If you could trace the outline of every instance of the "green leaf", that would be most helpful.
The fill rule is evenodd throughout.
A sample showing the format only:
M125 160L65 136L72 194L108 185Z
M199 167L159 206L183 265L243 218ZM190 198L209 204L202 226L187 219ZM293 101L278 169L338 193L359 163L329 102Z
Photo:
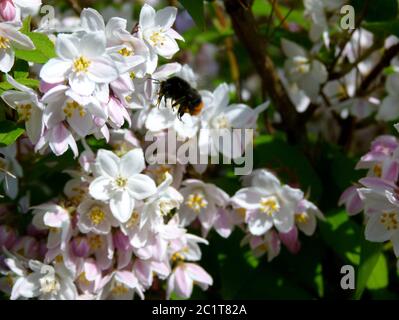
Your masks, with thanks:
M11 121L6 120L0 122L0 145L5 146L7 146L15 142L18 138L20 136L24 133L24 129L23 129L13 122Z
M19 78L17 79L16 79L19 83L31 88L36 89L39 87L40 81L36 79L29 79ZM0 91L4 91L11 90L15 89L11 84L5 81L4 82L0 82Z
M272 170L286 183L294 183L299 184L300 188L306 192L309 191L312 199L318 199L322 191L322 185L320 179L307 159L300 149L299 147L290 145L281 139L268 135L262 135L255 139L254 146L254 168L260 168L265 167Z
M354 296L355 299L360 299L372 274L381 271L377 267L380 257L382 253L383 244L370 242L363 237L362 239L360 263L358 268L356 280L356 290ZM384 277L384 275L381 276Z
M368 280L367 285L367 289L370 290L377 290L385 288L388 286L388 270L386 258L384 254L380 254L379 257L377 264L376 264L374 269Z
M398 1L396 0L372 1L368 0L351 0L351 4L355 9L357 16L364 15L363 20L370 22L384 21L393 20L397 18L398 12Z
M347 263L358 265L360 260L360 238L362 238L361 229L355 222L351 220L345 210L342 210L337 212L331 213L326 215L326 221L322 221L319 223L321 235L330 248Z
M179 0L179 1L182 5L188 12L199 28L204 29L205 25L204 10L204 1L202 0Z
M399 36L399 20L393 20L395 21L383 22L371 22L363 23L362 26L366 29L377 35L381 38L384 38L390 35L392 35Z
M56 56L54 43L48 38L48 36L42 33L32 32L30 30L30 16L24 20L23 25L20 31L26 35L31 39L35 46L35 50L15 50L15 54L17 58L27 61L42 64L46 63L50 59Z

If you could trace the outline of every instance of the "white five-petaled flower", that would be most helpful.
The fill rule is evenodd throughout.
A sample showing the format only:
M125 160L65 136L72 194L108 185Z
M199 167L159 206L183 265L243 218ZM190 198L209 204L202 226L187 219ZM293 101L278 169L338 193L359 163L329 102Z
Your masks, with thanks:
M233 206L246 209L246 220L250 232L254 235L262 235L275 226L279 232L288 233L294 225L294 215L298 205L299 201L303 199L303 192L298 189L291 188L287 185L281 185L280 181L271 173L266 170L259 170L252 179L251 186L240 190L232 197L231 201Z
M30 298L37 297L41 300L72 300L76 299L78 293L72 277L63 268L55 268L51 265L47 265L35 260L29 260L29 267L33 272L18 279L13 287L11 297L12 301L19 298Z
M100 32L92 32L79 37L75 34L73 35L61 34L57 37L56 48L57 58L50 59L42 68L40 74L41 79L48 83L59 83L68 80L71 87L76 93L83 95L90 95L96 90L96 84L110 83L118 78L118 71L113 61L106 53L106 42L105 35Z
M8 90L1 95L2 98L9 106L17 111L20 121L25 121L27 134L32 143L36 144L43 132L43 123L42 118L44 106L39 100L38 96L34 90L23 85L14 80L8 73L6 76L7 81L15 88L20 91L12 90Z
M156 192L156 184L151 178L141 173L145 168L145 162L142 149L137 148L130 151L120 158L110 151L101 149L98 153L95 165L95 173L96 179L90 183L89 191L92 197L98 200L105 201L109 201L111 212L117 220L123 223L127 222L132 215L135 204L135 200L142 200L152 195Z
M0 22L0 71L6 73L10 71L14 64L14 60L15 56L14 49L32 50L36 48L33 43L29 37L21 33L17 29L13 24L4 22Z
M302 89L311 100L315 100L318 96L320 85L326 81L328 76L325 66L319 61L310 57L306 51L302 47L295 43L285 39L282 39L282 47L284 54L289 58L285 63L285 71L289 80L297 84L300 89Z
M146 42L152 50L152 55L157 54L166 58L171 58L179 49L175 39L185 41L176 31L171 28L176 18L177 13L177 9L173 7L167 7L156 12L151 6L145 4L140 12L139 27L139 34Z

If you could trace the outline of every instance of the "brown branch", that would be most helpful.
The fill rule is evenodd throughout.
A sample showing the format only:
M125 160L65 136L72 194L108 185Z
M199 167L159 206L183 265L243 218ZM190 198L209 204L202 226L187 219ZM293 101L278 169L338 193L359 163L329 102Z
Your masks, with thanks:
M399 54L399 44L395 44L384 52L383 56L377 64L370 72L365 78L361 84L356 94L361 96L365 94L370 85L374 82L383 70L385 68L389 66L391 61L395 56Z
M266 44L264 38L259 35L256 22L249 5L245 5L245 0L224 0L225 7L232 20L233 27L238 38L248 52L255 67L262 81L262 87L264 91L268 93L271 99L280 112L285 130L290 141L294 142L302 139L305 135L304 124L300 119L294 105L290 99L277 73L274 65L271 59L266 53Z
M77 15L81 15L80 14L82 10L82 9L81 5L80 5L78 0L68 0L69 3L74 11Z

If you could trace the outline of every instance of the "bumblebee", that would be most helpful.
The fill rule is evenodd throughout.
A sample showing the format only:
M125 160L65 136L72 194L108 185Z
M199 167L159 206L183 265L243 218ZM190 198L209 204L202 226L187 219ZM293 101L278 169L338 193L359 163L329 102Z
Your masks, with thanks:
M161 102L163 98L164 100L170 99L172 104L172 108L178 108L178 117L181 121L182 116L186 113L194 116L199 114L203 108L203 102L201 97L197 90L191 87L189 83L181 78L176 76L160 82L160 89L158 95L158 107Z

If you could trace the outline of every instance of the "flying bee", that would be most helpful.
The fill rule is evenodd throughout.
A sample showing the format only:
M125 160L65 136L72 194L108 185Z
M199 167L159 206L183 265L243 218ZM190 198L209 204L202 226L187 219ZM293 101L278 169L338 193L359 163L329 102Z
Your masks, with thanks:
M201 97L197 90L191 87L189 83L181 78L176 76L160 82L160 88L158 96L158 107L161 102L163 98L164 100L170 99L172 104L172 108L178 108L178 117L181 121L182 116L187 113L193 116L198 115L202 110L204 105Z

